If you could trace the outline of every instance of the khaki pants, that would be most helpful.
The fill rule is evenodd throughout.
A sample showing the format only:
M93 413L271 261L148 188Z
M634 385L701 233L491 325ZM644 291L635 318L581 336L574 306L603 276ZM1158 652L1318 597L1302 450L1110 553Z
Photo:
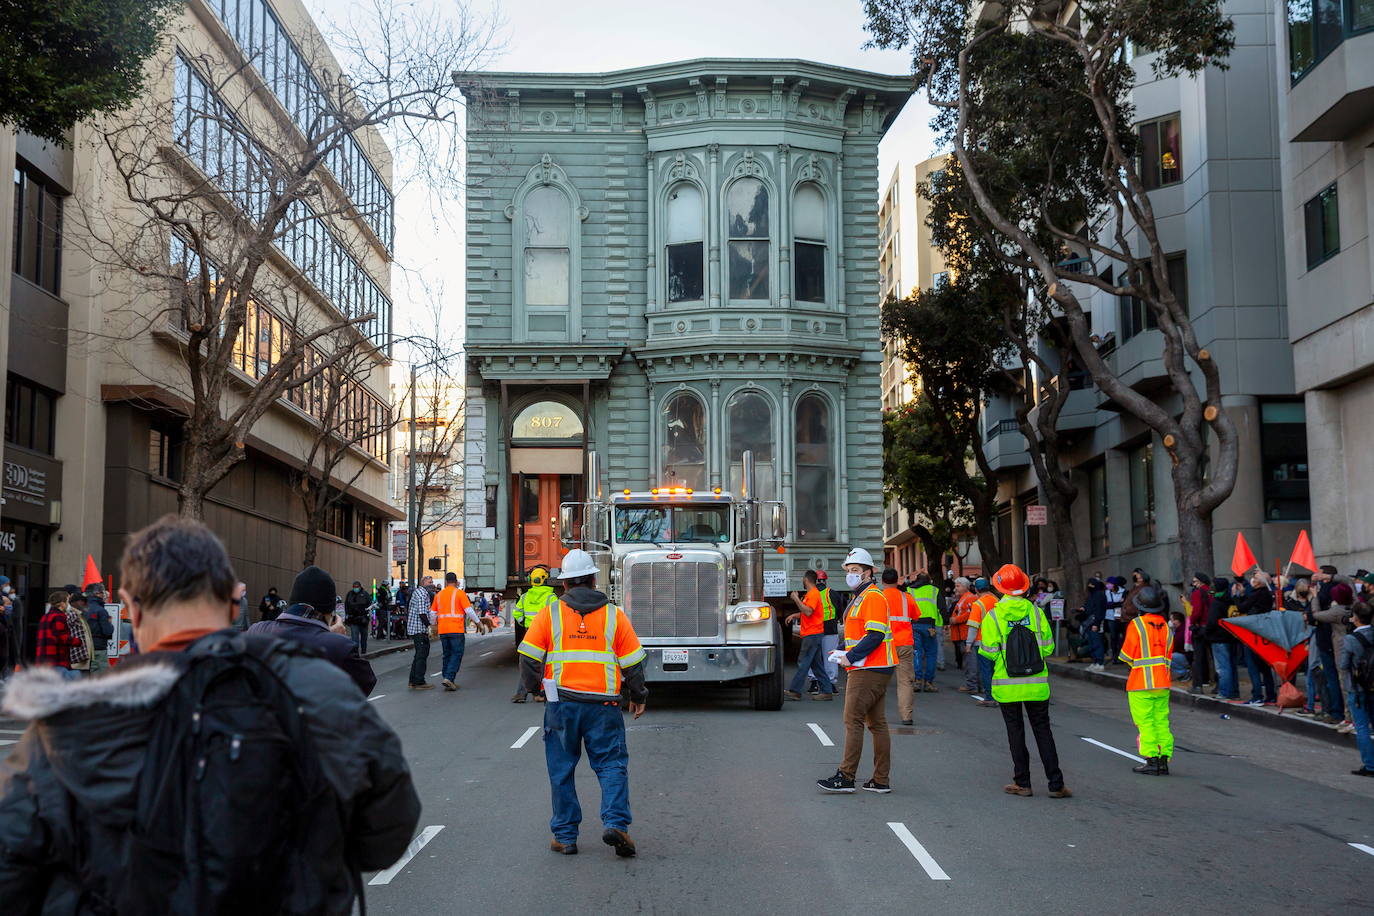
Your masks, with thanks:
M914 713L915 690L914 655L914 646L896 646L898 661L895 671L898 690L898 702L900 717L902 721L912 720Z
M890 737L885 712L885 700L893 668L861 669L848 670L845 694L844 721L846 732L843 758L838 771L848 778L855 779L862 753L865 726L873 736L874 782L889 784L890 756Z
M109 668L107 650L92 650L89 670L93 674L99 671Z

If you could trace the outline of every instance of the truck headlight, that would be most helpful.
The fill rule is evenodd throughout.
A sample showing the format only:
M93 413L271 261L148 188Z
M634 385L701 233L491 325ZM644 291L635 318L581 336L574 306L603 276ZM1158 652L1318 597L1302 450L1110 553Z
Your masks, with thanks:
M752 623L770 619L771 615L771 606L762 606L760 607L753 607L739 608L733 612L733 622L738 623Z

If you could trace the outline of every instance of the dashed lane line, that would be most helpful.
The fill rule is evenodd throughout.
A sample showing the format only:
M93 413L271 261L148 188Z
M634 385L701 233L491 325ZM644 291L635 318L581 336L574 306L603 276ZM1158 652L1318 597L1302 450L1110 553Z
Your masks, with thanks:
M24 729L18 729L0 728L0 734L24 734Z
M1374 856L1374 847L1359 843L1352 843L1347 844L1352 847L1369 855Z
M12 745L18 743L17 740L4 739L0 739L0 746L7 746Z
M388 885L409 863L438 833L444 829L444 825L426 826L420 834L413 839L400 859L387 869L375 875L369 882L369 886Z
M950 881L949 876L908 829L904 823L898 822L888 822L888 826L911 853L932 880Z
M376 695L368 698L369 702L377 700L385 697L387 695Z
M1111 752L1135 761L1141 763L1145 762L1144 758L1096 740L1092 738L1080 736L1084 741Z
M834 743L824 731L818 723L807 723L808 726L818 739L823 746L829 747L833 747Z
M511 749L517 749L521 748L536 734L541 730L541 726L530 726L516 742L511 745Z

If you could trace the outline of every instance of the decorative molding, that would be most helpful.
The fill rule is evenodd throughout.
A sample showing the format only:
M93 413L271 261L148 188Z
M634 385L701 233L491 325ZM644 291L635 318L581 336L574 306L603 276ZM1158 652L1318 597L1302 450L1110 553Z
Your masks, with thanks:
M732 177L757 177L762 178L766 176L766 170L753 149L746 149L733 167L732 172Z
M624 126L623 93L619 91L612 91L611 96L611 114L610 121L612 130L623 130Z
M657 113L657 105L654 94L647 85L641 85L636 87L636 91L640 96L645 109L645 121L647 127L657 123L658 118Z
M857 94L857 90L853 88L847 88L834 100L835 120L842 128L844 123L847 109L854 96Z
M715 80L715 93L714 108L711 117L720 118L726 114L726 106L727 100L726 96L727 78L718 76Z
M695 165L684 153L680 152L675 155L672 166L668 171L667 176L669 182L684 180L699 182L699 174Z
M521 128L520 91L512 89L506 92L508 103L508 128L512 131L519 131Z
M818 156L811 153L803 162L797 174L797 181L802 182L810 181L825 184L827 179Z
M785 80L783 77L774 77L772 80L771 99L771 113L774 118L782 118L783 114L782 96Z
M788 103L788 114L795 117L798 113L799 100L804 92L810 85L809 80L804 79L800 79L793 85L789 94Z
M586 116L586 90L575 90L573 94L574 100L574 106L573 129L576 132L582 132L586 130L587 121Z

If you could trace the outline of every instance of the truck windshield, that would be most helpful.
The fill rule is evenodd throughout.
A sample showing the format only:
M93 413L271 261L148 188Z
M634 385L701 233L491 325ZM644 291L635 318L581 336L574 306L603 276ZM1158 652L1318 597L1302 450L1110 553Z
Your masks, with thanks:
M728 505L690 506L647 505L617 507L615 519L616 540L621 543L721 543L730 541Z

